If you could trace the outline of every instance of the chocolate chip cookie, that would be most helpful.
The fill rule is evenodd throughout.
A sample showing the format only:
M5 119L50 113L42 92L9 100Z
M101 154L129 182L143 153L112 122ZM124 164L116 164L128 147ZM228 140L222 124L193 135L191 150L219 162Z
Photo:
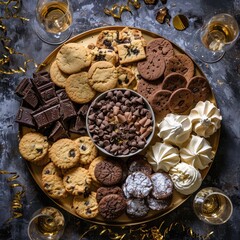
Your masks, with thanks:
M187 84L187 81L185 77L181 74L177 73L172 73L168 75L164 78L162 85L162 89L164 90L168 90L172 92L180 88L185 88Z

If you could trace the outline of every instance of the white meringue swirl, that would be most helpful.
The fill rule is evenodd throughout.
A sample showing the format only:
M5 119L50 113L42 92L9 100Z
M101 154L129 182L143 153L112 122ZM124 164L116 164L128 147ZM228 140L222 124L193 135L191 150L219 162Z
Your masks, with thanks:
M191 165L200 170L205 169L212 161L213 156L214 158L214 153L211 146L208 141L204 138L198 136L192 135L192 136L186 147L180 149L180 155L181 161Z
M187 195L191 194L197 190L201 185L202 181L202 178L200 172L192 166L188 164L182 162L180 163L179 163L174 167L170 169L169 173L172 180L174 184L175 189L182 194Z
M190 119L185 115L179 115L170 113L164 118L162 122L159 123L158 128L159 126L159 131L158 136L163 139L166 143L169 143L178 146L180 146L189 139L190 135L192 131L192 125Z
M154 171L156 172L159 170L163 170L167 172L169 171L169 169L176 165L180 160L179 154L179 150L171 145L164 143L157 142L155 145L151 146L147 152L146 156L148 161L151 165Z
M211 136L213 134L220 128L221 124L222 117L220 113L220 110L212 103L208 101L202 102L204 101L201 101L197 103L197 104L191 111L189 115L189 117L192 123L193 131L198 135L207 138Z

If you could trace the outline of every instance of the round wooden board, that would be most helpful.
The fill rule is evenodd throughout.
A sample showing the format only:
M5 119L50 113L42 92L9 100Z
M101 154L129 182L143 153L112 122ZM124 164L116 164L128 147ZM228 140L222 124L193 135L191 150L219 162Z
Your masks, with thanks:
M139 224L148 222L161 217L169 213L175 209L190 197L181 194L174 190L172 202L168 209L165 211L160 213L156 211L152 211L145 217L138 220L129 218L125 215L123 215L119 218L110 222L106 222L100 215L93 219L83 219L89 221L96 224L107 225L116 225L127 226ZM80 34L75 36L67 41L66 43L73 42L82 44L83 46L87 46L91 43L95 43L98 35L102 30L120 30L125 27L119 26L110 26L108 27L98 28ZM41 180L41 173L43 168L27 162L28 168L34 179L41 189L47 194L44 190ZM74 215L78 217L72 208L72 197L69 197L65 199L51 199L58 205L65 210ZM50 65L54 61L55 57L61 46L52 51L43 62L38 70L49 70ZM220 135L220 129L216 133L211 136L208 140L215 155L218 147ZM142 29L137 29L142 31L143 36L147 42L155 38L163 37L159 35ZM21 125L19 129L19 135L20 137L32 130ZM201 70L193 60L195 67L195 75L200 75L205 77ZM182 53L187 54L180 48L172 43L175 53ZM203 179L205 178L211 166L211 164L208 168L204 169L201 173ZM216 101L213 92L209 100L216 105Z

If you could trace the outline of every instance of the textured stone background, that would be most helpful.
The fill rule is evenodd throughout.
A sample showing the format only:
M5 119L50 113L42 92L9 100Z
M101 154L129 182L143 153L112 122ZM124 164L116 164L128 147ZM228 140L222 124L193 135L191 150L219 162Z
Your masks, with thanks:
M185 203L165 217L149 224L149 226L158 225L163 220L169 223L176 221L181 221L186 225L192 228L201 235L214 231L213 239L240 239L240 190L240 129L239 125L240 113L240 42L238 41L234 47L226 53L222 60L213 64L204 64L195 59L209 80L214 92L223 117L220 142L216 157L209 173L202 186L212 186L219 187L229 195L234 205L234 211L230 220L222 226L213 226L200 222L193 213L192 206L193 195ZM138 10L133 9L131 14L124 11L121 22L103 14L104 7L110 7L114 3L126 3L126 0L113 1L109 0L71 0L74 11L73 35L101 26L114 25L125 25L143 28L161 35L167 38L189 53L188 44L195 30L202 25L204 19L216 13L225 12L233 14L240 24L240 0L168 0L166 5L171 16L181 13L187 16L189 20L189 28L181 32L175 30L172 25L160 24L155 20L156 13L162 5L160 0L155 6L146 6L142 1L142 7ZM0 75L0 169L11 171L17 171L20 176L17 180L26 187L26 194L23 200L23 218L14 220L10 223L4 224L10 215L10 205L12 194L4 175L0 175L0 239L8 240L13 239L21 240L27 238L27 224L32 213L40 207L55 204L43 194L30 175L24 161L20 157L18 151L17 125L14 121L19 102L14 93L15 88L20 80L24 78L24 74ZM55 47L44 43L36 37L31 27L31 21L23 23L16 19L8 23L8 35L12 40L11 44L15 49L28 55L38 63L42 62ZM77 239L91 225L74 217L63 211L67 221L66 231L62 239ZM36 0L23 0L20 15L33 20ZM88 237L95 240L108 239L92 232ZM25 75L31 76L35 69L32 65ZM181 235L170 239L191 239ZM18 60L14 64L18 66Z

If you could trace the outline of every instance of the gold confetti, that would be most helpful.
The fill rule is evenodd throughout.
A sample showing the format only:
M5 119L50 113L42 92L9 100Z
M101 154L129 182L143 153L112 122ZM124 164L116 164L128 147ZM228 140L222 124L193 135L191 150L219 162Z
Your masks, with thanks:
M12 215L6 222L9 222L14 219L22 217L22 211L23 207L22 203L22 199L25 193L25 190L23 185L15 181L19 178L19 175L15 172L9 172L4 170L0 170L0 174L8 175L12 175L11 176L7 178L7 182L12 183L10 184L10 188L11 188L14 190L18 189L15 193L13 199L11 203Z
M18 15L19 12L21 7L21 0L9 0L5 1L0 1L0 8L1 12L0 21L0 40L5 51L5 53L1 52L0 57L0 73L5 74L9 74L24 73L27 71L28 65L31 61L33 63L36 68L37 64L25 54L20 52L18 52L13 48L10 45L11 40L8 36L7 38L7 33L8 29L7 28L6 23L11 21L14 17L14 19L18 19L22 22L24 21L28 21L30 20L26 18ZM23 66L18 66L15 68L11 68L11 58L14 57L23 58Z
M131 4L135 9L139 9L141 6L141 5L138 0L128 0L126 5L120 5L116 3L109 9L110 8L105 8L104 11L105 14L113 17L117 19L121 19L121 16L124 11L128 11L128 12L132 13L130 6Z

